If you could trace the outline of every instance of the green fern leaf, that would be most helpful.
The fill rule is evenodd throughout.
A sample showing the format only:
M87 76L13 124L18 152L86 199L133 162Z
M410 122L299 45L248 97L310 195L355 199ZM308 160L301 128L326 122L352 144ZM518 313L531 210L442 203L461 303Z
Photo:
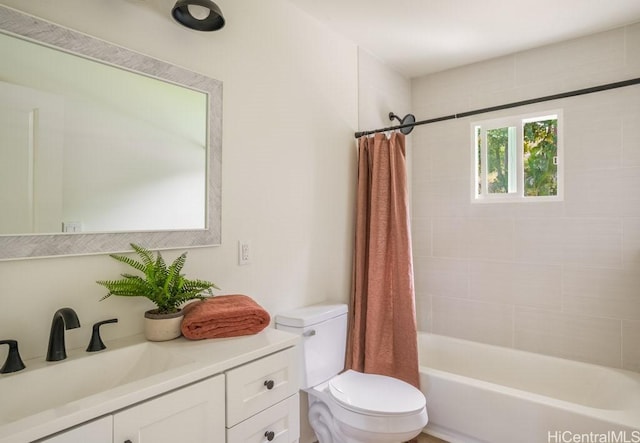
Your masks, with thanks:
M182 254L167 267L166 262L159 251L154 258L152 251L138 245L130 244L141 261L125 256L112 254L111 257L130 266L143 274L143 276L126 273L121 274L122 279L116 280L101 280L96 282L105 287L109 292L99 300L101 301L113 295L132 297L140 296L145 297L154 303L160 313L176 312L184 302L195 299L202 299L213 295L212 288L219 289L214 283L200 279L190 280L185 278L181 273L186 261L187 252Z

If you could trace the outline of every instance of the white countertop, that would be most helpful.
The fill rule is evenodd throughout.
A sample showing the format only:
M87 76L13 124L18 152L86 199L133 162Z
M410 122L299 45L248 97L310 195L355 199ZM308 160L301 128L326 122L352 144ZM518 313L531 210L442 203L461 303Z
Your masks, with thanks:
M29 442L108 414L169 391L223 372L227 370L297 344L300 336L278 330L269 328L256 335L232 338L190 341L183 338L155 344L170 354L172 358L183 359L188 363L159 373L114 387L59 406L37 411L21 417L0 417L0 443L22 443ZM0 375L0 408L4 411L10 411L16 395L31 397L26 401L40 402L43 396L26 387L8 395L1 388L11 382L12 387L18 386L28 377L20 378L31 371L47 370L48 365L63 365L83 359L90 359L95 355L102 355L101 360L107 358L110 350L122 349L145 342L144 336L135 336L106 343L107 349L96 353L87 353L82 349L68 350L68 359L58 362L45 362L43 357L25 362L27 369L16 373ZM100 372L97 368L95 376L100 378Z

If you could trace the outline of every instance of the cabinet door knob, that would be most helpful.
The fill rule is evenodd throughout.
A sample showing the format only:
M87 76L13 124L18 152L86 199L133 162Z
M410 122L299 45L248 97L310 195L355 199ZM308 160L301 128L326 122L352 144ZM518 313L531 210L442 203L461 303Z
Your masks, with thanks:
M265 385L268 390L274 389L272 388L275 386L275 382L272 380L266 380L264 383L264 387Z
M272 431L268 431L264 434L268 441L272 441L274 439L275 435L276 434Z
M128 439L129 440L127 440L123 443L132 443L132 441Z

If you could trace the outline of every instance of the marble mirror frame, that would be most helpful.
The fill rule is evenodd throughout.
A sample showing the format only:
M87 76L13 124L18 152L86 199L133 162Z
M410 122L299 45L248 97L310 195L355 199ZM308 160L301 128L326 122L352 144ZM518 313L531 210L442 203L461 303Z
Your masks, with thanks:
M18 235L0 235L0 260L68 255L84 255L128 251L132 242L153 249L164 249L221 245L221 168L222 136L222 82L66 28L51 23L0 5L0 32L32 41L114 66L171 82L204 92L208 95L209 111L208 156L206 229L194 230L151 231L111 233L90 233Z

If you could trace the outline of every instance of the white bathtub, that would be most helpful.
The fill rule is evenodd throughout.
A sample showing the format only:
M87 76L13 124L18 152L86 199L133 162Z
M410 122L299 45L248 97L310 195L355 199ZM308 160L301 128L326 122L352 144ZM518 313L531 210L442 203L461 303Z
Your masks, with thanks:
M421 388L427 399L429 422L426 432L451 442L524 443L607 442L640 443L640 373L620 370L430 334L422 332L419 336Z

